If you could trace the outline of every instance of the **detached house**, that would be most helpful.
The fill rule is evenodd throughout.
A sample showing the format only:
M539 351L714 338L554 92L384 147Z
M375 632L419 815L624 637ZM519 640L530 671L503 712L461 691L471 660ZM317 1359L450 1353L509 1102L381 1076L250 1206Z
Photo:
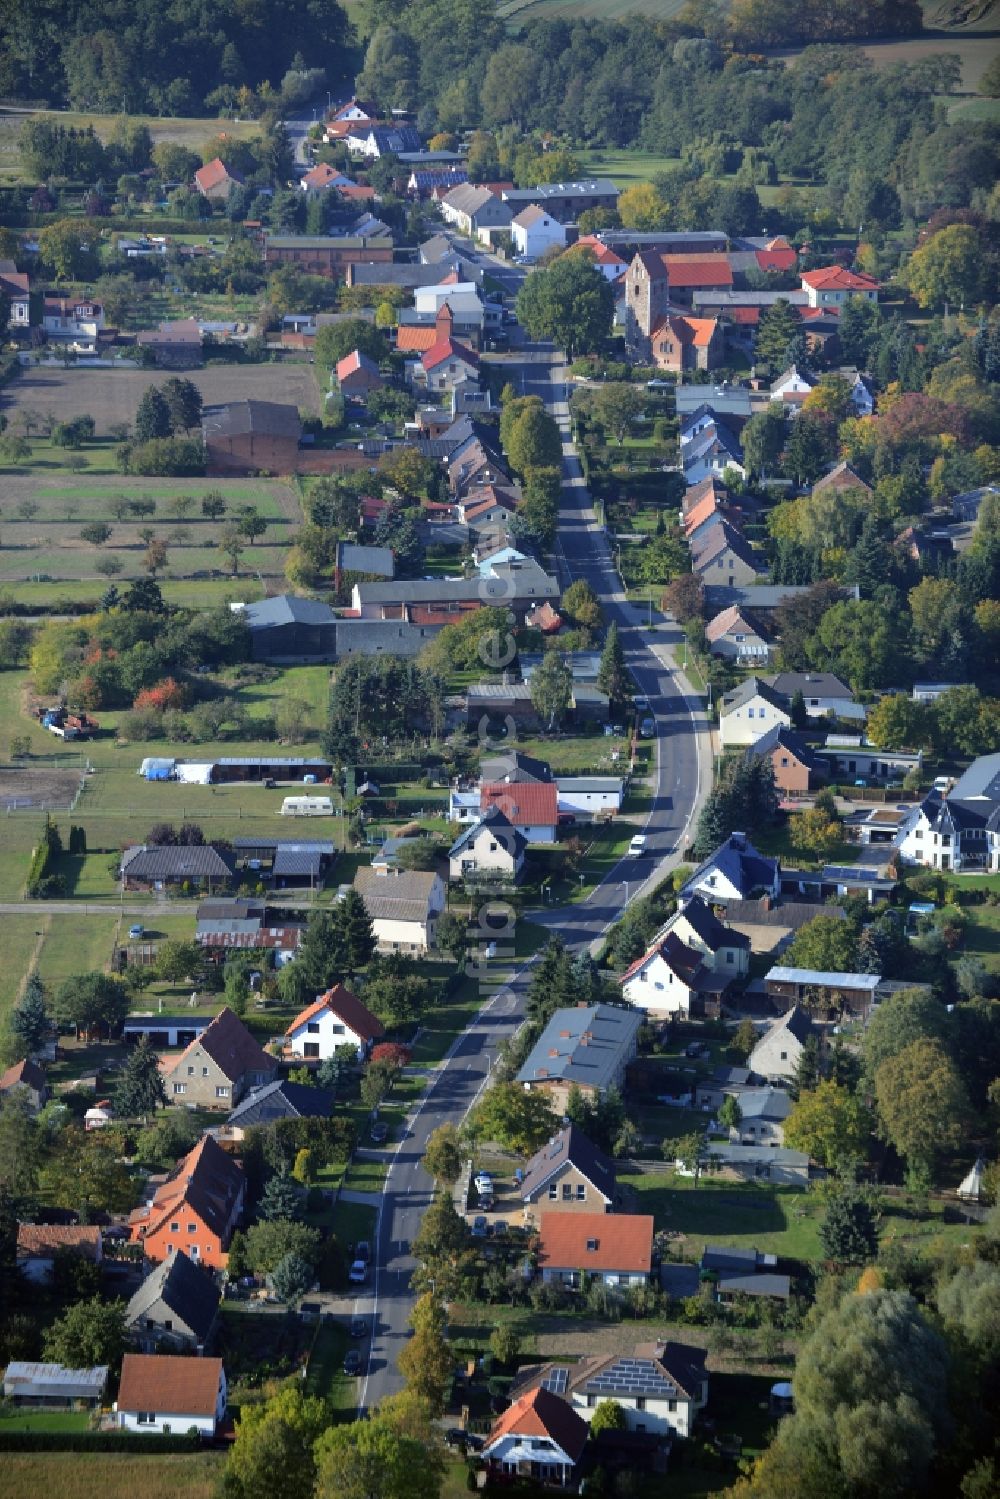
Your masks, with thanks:
M377 363L368 356L358 350L354 350L339 361L336 366L336 377L340 391L347 398L361 400L370 393L384 388L385 382L379 371Z
M172 1101L193 1108L219 1109L228 1113L244 1094L270 1080L278 1066L276 1059L265 1052L236 1014L227 1006L222 1009L205 1030L190 1043L176 1060L167 1062L163 1069L164 1084Z
M484 781L480 789L480 811L482 815L494 808L501 812L506 822L521 835L528 844L536 843L551 844L556 842L558 823L558 787L554 781L533 784L520 782L513 783Z
M541 1148L528 1162L520 1185L519 1194L523 1205L525 1226L531 1227L541 1211L583 1213L612 1212L615 1196L615 1167L613 1161L597 1148L577 1126L570 1123Z
M775 727L791 729L791 717L786 697L775 690L761 677L751 676L734 689L723 696L720 706L720 738L723 749L752 744Z
M450 338L435 343L418 357L414 365L414 375L428 390L441 391L449 390L466 381L478 379L479 357L471 348Z
M234 186L243 186L244 178L234 169L229 169L220 158L216 157L194 173L194 183L199 192L205 197L211 200L227 199Z
M864 720L866 715L864 706L856 702L850 688L832 673L816 672L782 672L768 679L771 689L790 702L796 692L802 695L807 713L812 719L832 715L839 718Z
M121 877L123 891L161 891L170 886L204 887L208 892L227 886L233 878L232 868L215 848L207 845L156 845L131 847L122 852Z
M141 1245L146 1258L159 1263L181 1250L195 1262L217 1269L225 1267L230 1240L242 1214L245 1196L245 1181L242 1169L210 1135L205 1135L157 1189L151 1201L131 1214L130 1221L132 1242Z
M512 222L515 212L503 199L492 192L487 187L466 183L454 188L444 196L440 205L442 215L446 223L452 223L466 236L489 243L492 233L508 230Z
M748 759L768 758L773 768L776 788L787 794L807 793L817 782L825 779L825 766L801 736L778 723L750 745L746 752Z
M681 889L680 900L686 900L698 894L710 905L723 905L748 899L752 894L759 892L776 900L780 893L781 870L779 861L760 855L743 832L734 832L711 856L702 863Z
M859 296L872 303L878 303L879 282L871 276L856 273L838 265L810 270L801 275L801 284L810 308L842 308L852 297Z
M286 1044L293 1055L308 1060L326 1060L334 1056L339 1046L348 1045L355 1046L359 1059L367 1054L374 1042L384 1035L384 1026L349 989L340 983L319 997L292 1021L285 1032Z
M213 1438L225 1416L227 1405L227 1383L221 1359L133 1353L124 1356L118 1396L115 1408L117 1426L124 1431L182 1435L192 1431L205 1438Z
M10 309L7 326L9 332L28 331L30 324L30 286L28 274L17 271L15 261L7 259L0 259L0 295L7 295ZM7 331L0 327L0 333Z
M49 1096L49 1091L44 1071L36 1062L27 1057L13 1064L0 1075L0 1098L15 1092L25 1099L32 1111L36 1112L43 1107Z
M537 1388L559 1392L585 1422L590 1422L597 1407L605 1400L613 1400L624 1409L628 1431L687 1437L691 1434L698 1412L706 1405L708 1397L708 1375L704 1367L704 1351L660 1340L635 1345L629 1353L588 1355L571 1365L548 1363L528 1370L516 1381L513 1393Z
M537 1259L543 1283L557 1283L577 1290L595 1279L610 1287L625 1287L647 1284L652 1269L653 1219L652 1215L616 1215L543 1211L540 1217Z
M45 1284L51 1280L57 1259L65 1257L83 1260L99 1266L103 1258L103 1244L101 1230L98 1226L19 1223L17 1227L16 1250L16 1261L19 1272L31 1283Z
M766 572L766 563L761 554L754 551L741 532L725 520L718 518L692 541L692 570L706 585L725 586L741 586L753 583Z
M445 906L445 885L438 873L430 871L406 871L391 867L361 867L355 876L354 887L361 895L372 921L373 931L380 952L424 953L436 946L436 923Z
M838 492L857 491L870 496L874 493L871 488L845 459L835 465L829 472L816 481L812 489L813 496L832 490Z
M201 1353L208 1342L216 1322L220 1300L220 1292L212 1276L196 1265L181 1248L153 1269L130 1300L126 1314L126 1327L140 1351L150 1353L158 1350Z
M543 1091L557 1112L565 1112L571 1087L577 1086L586 1097L598 1099L613 1087L621 1089L628 1064L636 1055L644 1016L636 1011L605 1004L561 1008L554 1013L517 1075L517 1080L525 1089Z
M579 1464L587 1444L588 1428L586 1423L559 1395L540 1387L516 1400L495 1422L481 1452L491 1471L500 1481L526 1480L561 1488L577 1489Z
M566 231L564 226L537 204L531 204L513 218L510 228L511 238L519 255L536 259L553 245L563 247L566 243Z
M523 870L527 839L512 824L498 805L491 805L482 815L479 821L467 827L449 849L449 879L482 878L516 882Z
M644 955L631 965L622 978L623 997L652 1015L694 1015L717 1014L722 996L734 978L748 973L750 943L743 935L730 931L718 919L700 896L695 895L674 914Z
M772 638L764 625L757 620L750 610L733 604L717 614L704 626L710 654L735 660L739 663L766 664L770 653Z
M771 1081L788 1082L794 1079L806 1040L814 1033L809 1015L796 1005L790 1010L770 1027L751 1052L748 1062L752 1072Z

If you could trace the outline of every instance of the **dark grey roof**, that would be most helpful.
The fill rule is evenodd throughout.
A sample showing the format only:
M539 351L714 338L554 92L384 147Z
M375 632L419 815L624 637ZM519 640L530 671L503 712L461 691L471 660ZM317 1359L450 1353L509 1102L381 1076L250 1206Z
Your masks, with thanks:
M718 1293L774 1297L785 1300L790 1297L791 1283L789 1275L768 1272L745 1275L729 1275L721 1276L717 1287Z
M766 897L754 900L743 900L730 903L726 911L727 921L795 930L813 920L819 915L832 915L842 919L846 914L842 907L805 902L787 901L765 903Z
M520 1083L536 1083L554 1080L586 1084L598 1090L608 1087L617 1075L624 1055L628 1054L645 1017L639 1013L602 1004L556 1010L516 1077Z
M161 1300L178 1321L183 1323L199 1342L204 1342L212 1328L219 1306L220 1294L210 1273L194 1264L181 1248L151 1271L130 1300L126 1314L126 1325L132 1327L146 1317L156 1302Z
M329 606L316 600L288 594L283 594L248 604L243 611L243 617L250 630L273 628L292 623L315 625L333 624L337 617Z
M715 386L700 384L693 385L681 384L674 389L675 408L679 417L685 416L703 404L707 405L715 413L733 416L750 417L752 410L749 388L741 386Z
M227 1124L242 1127L268 1123L285 1118L330 1118L336 1101L336 1092L282 1079L251 1091L228 1117Z
M274 877L303 877L320 878L324 855L317 850L288 848L283 850L279 848L275 854L273 866Z
M480 767L483 783L542 784L551 782L554 778L549 764L541 759L530 756L520 751L514 750L508 754L483 760Z
M761 1258L757 1248L737 1246L722 1246L706 1244L701 1258L701 1268L705 1270L734 1270L739 1271L756 1268Z
M238 852L257 850L277 853L283 851L317 853L323 856L332 858L335 850L333 840L311 839L290 839L277 837L257 836L232 839L232 847Z
M370 573L391 578L394 574L394 557L390 547L360 544L346 541L338 541L336 557L337 564L341 569L362 573Z
M558 597L560 590L556 580L530 558L522 562L498 566L490 578L397 580L390 582L367 582L356 585L361 604L424 603L478 601L484 605L532 598L549 599Z
M520 1189L521 1201L527 1201L544 1187L553 1175L568 1162L583 1174L601 1193L609 1203L613 1200L615 1187L615 1168L613 1163L576 1125L570 1124L539 1150L528 1162Z
M685 903L680 912L709 949L714 952L721 948L749 946L749 939L742 934L733 931L722 923L700 895L695 894Z
M527 840L513 825L498 806L490 806L483 812L478 821L465 828L449 849L449 857L454 857L460 853L474 841L481 831L485 828L496 838L510 857L516 861L527 847Z
M448 266L439 261L432 264L406 263L402 264L358 263L351 268L350 278L353 285L392 285L411 289L439 284L443 275L447 274Z
M731 834L728 840L698 867L682 888L681 895L697 893L696 888L703 878L713 870L719 870L744 896L758 886L771 887L779 867L777 861L760 854L742 834Z
M777 710L787 713L788 707L786 699L769 685L766 679L752 675L742 682L734 689L723 696L720 712L721 717L759 697Z
M588 198L597 195L613 195L617 197L620 191L616 184L609 179L595 179L580 179L568 183L540 184L532 188L518 189L504 189L503 199L508 202L530 204L536 202L540 204L552 199Z
M191 845L144 846L134 850L127 850L122 859L123 872L131 879L153 880L158 879L210 878L227 879L232 874L229 866L212 845Z
M286 403L249 399L204 407L202 415L202 428L207 438L216 435L228 436L255 433L283 437L291 437L298 441L301 435L301 424L297 407Z
M817 768L821 763L812 749L801 736L785 726L778 724L749 746L746 753L747 759L754 759L771 754L780 747L796 758L809 769Z
M1000 752L981 756L971 764L952 789L948 799L951 802L985 799L994 802L1000 800Z
M789 698L797 691L801 691L804 696L829 697L852 701L853 693L841 680L832 673L816 672L811 673L795 672L782 672L768 678L769 684L775 692Z
M729 605L738 605L760 610L774 609L791 600L802 597L810 591L810 585L766 584L758 583L732 586L707 584L706 597L712 609L720 609Z

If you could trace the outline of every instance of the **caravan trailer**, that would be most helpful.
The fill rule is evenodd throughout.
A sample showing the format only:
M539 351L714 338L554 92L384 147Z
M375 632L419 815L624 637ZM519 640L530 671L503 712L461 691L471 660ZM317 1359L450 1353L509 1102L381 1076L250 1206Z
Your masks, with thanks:
M334 811L332 800L329 796L289 796L284 799L281 808L281 816L332 816Z

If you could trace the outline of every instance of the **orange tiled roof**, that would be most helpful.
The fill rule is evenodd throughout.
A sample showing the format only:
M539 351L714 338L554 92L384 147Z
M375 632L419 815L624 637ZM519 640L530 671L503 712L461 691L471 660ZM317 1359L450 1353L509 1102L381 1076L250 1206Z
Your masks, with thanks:
M123 1361L118 1397L118 1409L125 1412L150 1411L166 1415L215 1416L223 1365L220 1358L173 1355L141 1354L126 1354Z
M538 1261L540 1268L572 1269L648 1273L651 1267L654 1219L651 1215L611 1215L600 1213L566 1213L558 1212L542 1212L540 1219Z
M733 283L733 273L728 257L722 253L703 255L666 254L661 257L668 272L671 287L690 289L701 288L731 287Z
M801 280L803 284L817 290L877 290L879 285L876 279L868 275L855 273L841 266L829 266L802 273Z
M589 1430L587 1424L567 1402L546 1388L538 1387L514 1402L495 1422L486 1445L488 1448L505 1436L550 1438L575 1464L583 1453Z
M96 1226L68 1225L46 1225L19 1223L17 1233L17 1254L25 1256L46 1256L60 1252L73 1252L95 1260L100 1254L102 1240L100 1228Z
M384 1028L379 1020L367 1010L359 998L339 982L297 1015L287 1028L285 1034L290 1035L327 1009L348 1025L351 1030L363 1040L371 1042L384 1034Z

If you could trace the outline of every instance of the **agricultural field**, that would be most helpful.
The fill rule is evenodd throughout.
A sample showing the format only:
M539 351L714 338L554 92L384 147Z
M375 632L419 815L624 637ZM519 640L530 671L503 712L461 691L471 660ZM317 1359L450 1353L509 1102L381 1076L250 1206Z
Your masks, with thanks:
M154 142L170 141L198 151L221 130L244 139L259 134L260 128L256 121L225 120L201 117L183 118L143 118L139 122L148 125ZM21 167L18 135L25 116L32 111L6 108L0 111L0 184L21 180ZM60 123L79 129L91 126L104 141L111 139L118 116L112 115L59 109Z
M146 1499L176 1499L180 1493L187 1499L212 1499L217 1491L225 1455L216 1452L172 1455L65 1453L7 1453L0 1469L0 1499L24 1499L25 1494L44 1493L51 1499L76 1499L81 1492L98 1493L105 1499L132 1499L139 1493Z

